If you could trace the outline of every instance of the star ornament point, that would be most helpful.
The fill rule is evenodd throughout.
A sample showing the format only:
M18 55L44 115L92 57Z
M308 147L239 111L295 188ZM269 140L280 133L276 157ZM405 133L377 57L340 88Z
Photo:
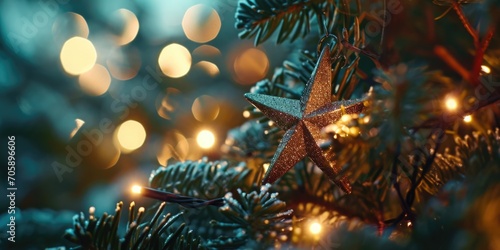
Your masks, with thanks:
M250 93L244 95L247 100L269 118L274 121L276 125L286 131L272 159L263 181L265 183L273 183L307 156L338 186L346 193L351 193L351 186L345 177L339 176L340 170L337 166L325 157L318 143L321 139L321 129L330 124L339 120L344 113L351 114L359 114L364 110L363 100L354 100L331 102L332 84L331 60L329 54L330 48L325 46L314 69L312 76L303 92L300 100Z

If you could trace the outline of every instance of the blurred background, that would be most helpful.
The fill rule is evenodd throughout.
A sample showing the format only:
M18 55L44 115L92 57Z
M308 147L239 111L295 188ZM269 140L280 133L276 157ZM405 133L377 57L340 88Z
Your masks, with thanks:
M9 0L0 2L0 121L1 141L6 144L8 135L16 136L16 167L17 205L21 210L32 208L47 208L57 210L87 211L89 206L97 206L99 211L113 211L117 201L138 200L131 196L129 189L133 184L147 185L151 171L171 160L197 160L204 156L215 159L229 129L243 123L242 111L248 104L242 96L257 81L271 76L275 67L282 62L291 49L288 45L276 47L270 42L254 48L252 41L239 40L234 24L236 1L187 0L183 1L159 0L133 1ZM6 158L7 149L0 151L2 159ZM7 199L2 199L1 208L7 207Z

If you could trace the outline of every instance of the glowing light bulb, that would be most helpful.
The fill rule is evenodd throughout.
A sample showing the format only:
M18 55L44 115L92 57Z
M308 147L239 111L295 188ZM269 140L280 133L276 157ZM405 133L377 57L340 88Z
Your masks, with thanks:
M207 130L203 130L198 133L196 140L198 144L201 148L207 149L212 147L215 143L215 137L213 133L211 131Z
M471 115L468 115L463 118L464 122L468 123L472 121L472 119Z
M487 74L491 73L491 69L487 66L486 65L482 65L481 67L482 73L483 71L486 75Z
M320 233L322 229L322 228L321 224L317 222L313 222L309 227L309 231L313 234L316 235Z
M131 189L132 193L136 194L140 194L142 189L141 186L137 185L133 185Z
M451 98L447 98L445 102L446 108L450 110L456 110L458 106L458 104L456 100L456 99L449 97Z

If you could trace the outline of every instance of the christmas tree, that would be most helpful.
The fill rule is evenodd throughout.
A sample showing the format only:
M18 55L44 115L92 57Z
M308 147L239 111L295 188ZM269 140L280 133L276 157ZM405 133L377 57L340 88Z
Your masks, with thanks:
M150 59L139 56L136 47L124 45L142 42L125 34L135 23L128 20L122 33L119 24L114 38L124 53L108 57L106 66L85 68L85 60L96 60L89 51L72 63L71 44L93 44L82 34L63 34L60 58L65 74L76 76L83 91L99 97L105 92L112 97L87 101L112 108L113 118L96 120L91 125L81 124L75 129L69 147L62 143L58 148L69 148L64 161L50 164L58 179L72 178L70 163L110 167L119 162L123 167L117 171L132 171L133 158L115 159L122 153L140 148L151 129L167 135L154 146L160 147L162 166L147 164L146 171L152 171L148 180L124 179L132 190L120 190L127 198L111 196L71 217L67 211L32 211L33 223L25 218L21 223L37 226L23 244L2 239L4 246L31 248L36 247L82 249L444 249L500 249L499 219L500 199L500 147L499 112L500 36L496 29L500 21L500 3L493 0L467 1L444 0L424 1L376 0L343 1L295 0L240 0L236 3L220 0L209 8L205 5L194 5L186 11L182 24L187 39L197 43L206 43L217 37L208 31L221 23L218 13L235 17L221 22L234 24L240 39L254 42L235 58L233 73L246 93L232 97L247 102L242 110L214 107L215 99L207 95L198 97L191 108L197 121L208 121L218 131L228 131L221 148L189 151L189 140L174 130L186 125L182 113L173 113L175 98L205 87L185 83L221 73L214 63L202 60L197 64L203 77L184 77L190 69L191 57L187 49L175 43L163 48L154 67L139 64ZM122 94L87 83L97 81L86 72L111 71L113 78L126 82L131 101L124 100ZM282 62L268 78L258 72L263 45L268 51L286 48L290 53L284 56L268 52ZM26 52L19 39L10 35L10 45L1 49L12 54L7 58L21 60ZM171 123L166 128L153 120L146 130L138 121L148 116L152 111ZM203 130L198 135L199 148L211 148L214 139L212 130ZM156 100L157 106L148 106L148 92L161 91L169 98ZM218 52L214 46L197 47L199 58ZM225 85L215 83L212 88L221 95L234 95L235 91L223 91ZM33 78L51 78L55 73L38 72L33 65ZM196 19L207 24L192 30L185 28ZM150 43L166 44L165 37L155 34ZM135 117L115 128L112 124L127 117ZM75 184L81 189L93 188L82 180ZM135 14L120 8L117 14L128 17ZM116 205L115 210L105 212L98 207ZM190 62L186 70L181 65L187 53ZM50 240L55 234L63 236L66 241ZM143 160L155 156L142 150ZM225 112L226 120L214 118ZM93 168L87 175L102 173ZM181 82L188 87L170 87ZM106 150L91 150L98 145ZM244 60L245 52L253 60ZM115 182L124 181L116 174ZM5 130L8 135L19 130Z

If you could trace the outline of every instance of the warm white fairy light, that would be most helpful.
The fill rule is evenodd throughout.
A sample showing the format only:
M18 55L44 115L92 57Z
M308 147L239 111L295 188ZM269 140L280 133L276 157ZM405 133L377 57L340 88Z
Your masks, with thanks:
M451 97L448 97L445 102L446 108L453 111L454 109L455 111L458 107L458 103L455 98Z
M486 74L487 74L491 73L491 69L487 66L486 65L482 65L481 68L482 72Z
M322 226L321 224L317 222L312 222L314 223L311 223L309 227L309 231L314 235L316 235L320 234L322 230Z
M463 118L464 122L468 123L472 121L472 116L470 115L468 115Z
M89 218L90 220L94 220L95 218L94 213L95 215L95 207L91 206L89 209Z
M198 144L201 148L208 149L212 147L215 143L215 138L214 133L208 130L203 130L198 133L196 140Z
M131 189L132 191L132 193L136 194L140 194L142 189L141 186L137 185L133 185Z

